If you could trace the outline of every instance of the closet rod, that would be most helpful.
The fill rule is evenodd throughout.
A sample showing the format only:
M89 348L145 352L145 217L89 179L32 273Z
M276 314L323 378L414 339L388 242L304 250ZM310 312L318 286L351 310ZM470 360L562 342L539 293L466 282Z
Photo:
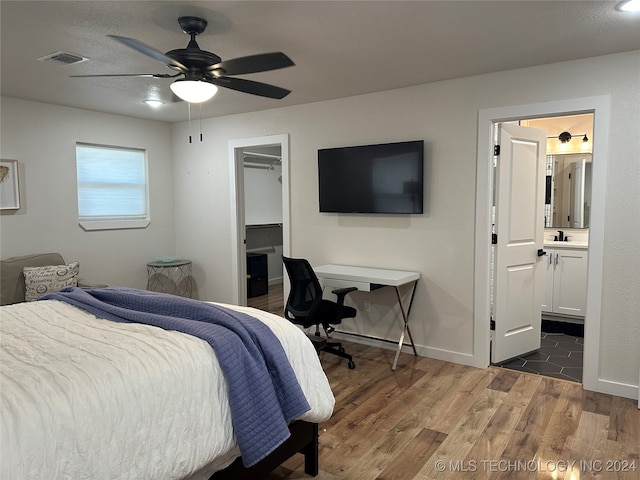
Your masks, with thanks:
M278 227L282 228L282 223L267 223L265 224L258 224L246 225L246 229L271 228L275 228Z
M271 170L273 169L273 165L254 163L247 162L245 161L243 166L247 168L263 169L267 170Z

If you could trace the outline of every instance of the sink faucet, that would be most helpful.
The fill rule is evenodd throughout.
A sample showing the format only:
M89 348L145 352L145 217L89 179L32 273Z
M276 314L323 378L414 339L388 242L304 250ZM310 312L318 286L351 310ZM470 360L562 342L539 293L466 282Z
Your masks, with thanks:
M558 241L564 241L564 232L562 230L558 230Z

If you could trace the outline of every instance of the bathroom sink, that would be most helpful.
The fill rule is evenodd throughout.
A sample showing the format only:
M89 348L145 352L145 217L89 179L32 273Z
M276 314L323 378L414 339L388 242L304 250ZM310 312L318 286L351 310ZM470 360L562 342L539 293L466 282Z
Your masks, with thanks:
M588 248L588 242L580 241L573 241L548 241L544 243L545 247L554 248Z

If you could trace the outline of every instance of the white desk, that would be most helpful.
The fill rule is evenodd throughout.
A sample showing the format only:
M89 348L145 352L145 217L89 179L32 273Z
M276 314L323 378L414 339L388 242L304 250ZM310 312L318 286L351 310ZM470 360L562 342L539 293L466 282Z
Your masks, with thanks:
M409 337L414 354L417 355L415 346L409 326L409 315L420 274L419 272L393 270L364 267L329 264L313 268L324 287L340 288L347 287L355 287L359 290L369 292L387 286L394 287L402 316L403 326L393 364L391 370L396 370L399 356L404 342L405 332ZM413 283L409 304L406 310L400 295L399 286Z

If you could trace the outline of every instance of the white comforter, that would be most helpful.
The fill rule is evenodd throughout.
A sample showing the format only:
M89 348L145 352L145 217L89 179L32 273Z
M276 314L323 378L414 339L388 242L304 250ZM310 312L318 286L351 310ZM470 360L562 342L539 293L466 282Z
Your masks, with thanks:
M238 453L233 434L225 381L212 348L204 341L188 335L139 324L124 324L103 320L65 303L50 300L8 306L0 308L0 416L0 480L34 479L175 479L188 477L196 472L207 473L226 467ZM280 340L312 409L300 419L315 422L325 421L333 414L334 398L313 347L298 328L280 317L251 308L228 306L257 317L271 328Z

